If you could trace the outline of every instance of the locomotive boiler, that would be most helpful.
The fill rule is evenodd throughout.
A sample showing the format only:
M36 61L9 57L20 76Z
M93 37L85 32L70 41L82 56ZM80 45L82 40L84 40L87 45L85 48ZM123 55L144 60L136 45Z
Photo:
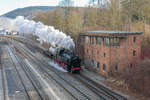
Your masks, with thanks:
M52 46L51 46L47 52L46 51L47 55L48 55L58 63L66 70L67 70L67 71L72 73L73 72L80 72L81 68L81 61L79 57L75 55L76 54L71 51L62 47Z

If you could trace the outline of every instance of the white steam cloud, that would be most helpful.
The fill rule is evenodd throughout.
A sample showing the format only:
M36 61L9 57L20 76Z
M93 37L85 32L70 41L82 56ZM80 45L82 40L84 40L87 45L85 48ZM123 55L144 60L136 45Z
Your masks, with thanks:
M15 31L19 32L20 35L27 34L32 34L38 36L40 40L51 44L53 43L57 44L57 45L71 50L72 49L76 46L75 45L72 38L69 36L68 36L64 33L56 29L52 26L48 26L43 24L44 23L38 22L36 22L32 20L28 20L21 16L19 16L15 19L4 18L0 18L0 28L2 28L6 29L10 31Z

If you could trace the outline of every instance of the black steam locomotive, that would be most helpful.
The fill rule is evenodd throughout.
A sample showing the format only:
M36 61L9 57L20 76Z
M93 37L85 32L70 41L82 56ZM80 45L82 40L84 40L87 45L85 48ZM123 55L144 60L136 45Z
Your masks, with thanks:
M49 49L49 50L46 51L47 56L48 55L58 63L66 70L67 70L67 71L72 73L73 72L80 72L81 68L81 61L79 57L74 54L74 53L67 49L60 47L55 47L51 46Z

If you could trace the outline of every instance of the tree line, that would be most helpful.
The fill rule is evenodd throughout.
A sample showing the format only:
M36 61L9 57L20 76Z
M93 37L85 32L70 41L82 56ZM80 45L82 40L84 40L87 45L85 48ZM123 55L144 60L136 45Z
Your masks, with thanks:
M89 30L98 30L96 29L103 30L113 30L132 31L144 31L145 33L145 24L149 26L150 20L150 0L89 0L89 5L86 6L88 7L74 7L73 5L73 1L71 0L63 0L59 3L60 5L54 11L40 12L40 11L35 14L34 20L37 21L41 21L45 24L47 25L51 25L60 30L70 35L75 38L81 32Z

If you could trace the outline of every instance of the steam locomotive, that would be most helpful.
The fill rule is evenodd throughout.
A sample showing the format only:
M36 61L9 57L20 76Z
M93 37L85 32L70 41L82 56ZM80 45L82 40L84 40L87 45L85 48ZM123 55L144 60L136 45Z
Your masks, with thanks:
M45 53L53 59L58 63L66 70L69 72L73 73L74 72L80 72L81 68L81 61L79 57L77 56L71 51L62 47L58 47L52 46L47 50L45 50Z

